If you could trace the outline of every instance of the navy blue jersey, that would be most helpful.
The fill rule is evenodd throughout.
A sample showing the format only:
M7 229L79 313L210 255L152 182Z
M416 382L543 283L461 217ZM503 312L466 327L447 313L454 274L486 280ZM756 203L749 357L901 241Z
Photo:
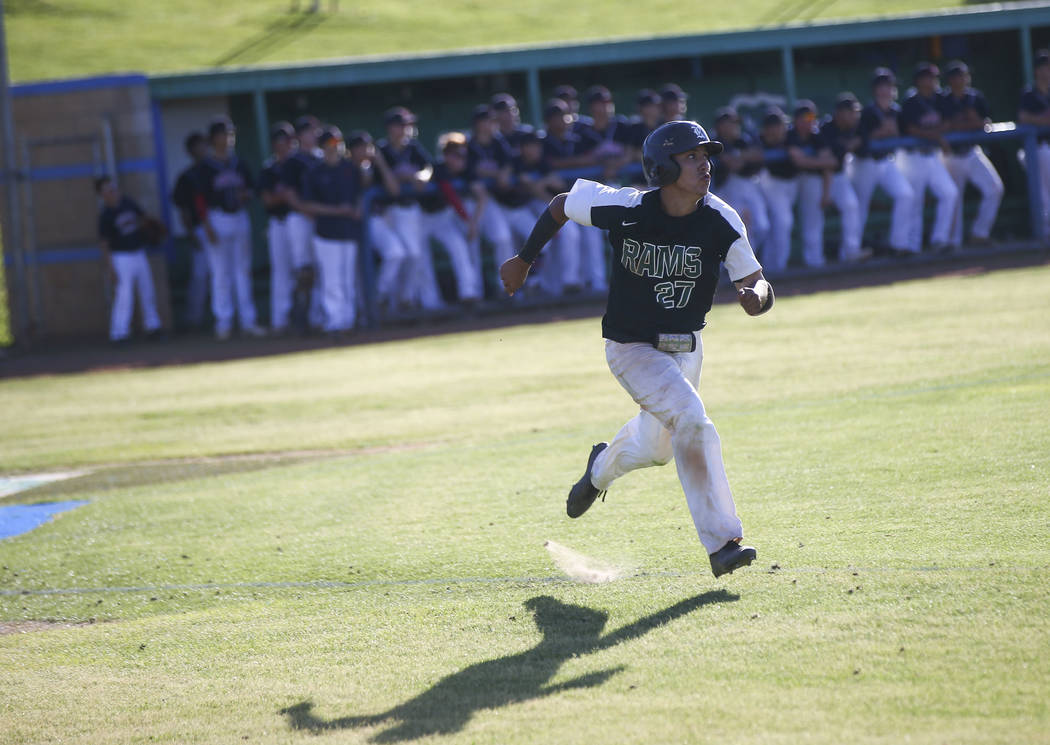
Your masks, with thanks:
M871 157L878 160L884 159L890 155L892 151L883 151L873 152L870 148L872 132L881 126L886 119L891 119L896 122L899 132L901 127L900 117L901 109L896 103L892 104L888 110L883 110L874 102L869 104L862 109L858 128L858 132L862 139L861 147L857 151L858 157Z
M611 118L603 130L599 130L592 120L589 124L582 124L575 131L581 140L581 152L589 152L612 144L620 146L620 151L624 147L630 145L632 141L630 124L625 117L618 115Z
M981 92L971 88L967 88L960 97L956 97L950 89L945 89L938 97L937 101L940 112L944 120L950 122L957 117L964 114L968 111L973 111L981 121L990 119L990 112L987 102ZM958 144L952 143L951 148L955 154L965 154L973 148L973 144Z
M543 140L544 154L545 157L552 160L577 156L586 152L583 148L584 144L579 135L570 131L565 134L561 139L548 132Z
M171 197L172 202L180 211L187 230L191 231L201 223L201 217L197 209L196 199L202 194L202 163L195 163L181 172L176 180Z
M1050 92L1044 93L1034 86L1028 86L1022 90L1019 108L1020 111L1024 111L1034 115L1038 115L1046 113L1050 108ZM1050 142L1050 134L1041 134L1038 138L1040 142Z
M349 204L356 205L359 201L361 194L360 169L347 159L342 159L333 166L323 161L308 172L304 188L303 198L308 201L331 206L339 206ZM330 240L359 240L361 232L360 221L350 217L325 216L320 215L315 218L315 232L318 237Z
M633 117L628 124L626 134L627 144L636 148L641 149L645 139L655 128L647 126L645 122L639 117Z
M390 168L401 184L403 177L413 174L432 165L433 160L427 151L415 140L411 140L401 148L395 149L389 141L384 139L379 141L377 145ZM403 194L395 198L384 195L377 200L384 204L396 204L400 206L409 206L417 202L417 196L410 194Z
M731 142L723 142L725 153L740 157L745 151L756 150L762 150L761 145L757 138L750 133L742 130L739 137ZM711 158L712 164L712 186L722 187L733 173L719 159L717 155ZM743 163L735 174L743 178L751 178L760 172L763 166L761 161Z
M512 155L510 146L501 135L495 135L488 143L482 143L477 138L471 137L467 146L467 167L473 176L477 176L481 173L486 173L498 171L510 164Z
M916 91L905 100L901 107L900 124L902 134L912 136L911 128L917 128L921 130L940 126L943 121L938 101L938 96L935 94L929 97L922 96ZM938 148L935 144L924 144L908 149L916 149L920 152L925 153L935 152Z
M659 189L644 191L628 187L616 189L581 178L576 182L565 203L565 214L578 223L608 230L612 253L609 296L602 324L604 338L623 343L643 342L654 343L659 333L688 333L700 330L711 307L723 262L732 280L740 280L761 269L748 242L742 221L734 210L717 196L708 193L694 213L674 218L662 210Z
M140 206L125 195L115 207L104 206L99 216L98 225L98 235L106 242L111 252L132 252L145 247L146 243L141 227L141 219L144 213Z
M289 170L288 165L291 159L278 160L273 156L264 163L260 174L258 188L260 192L275 192L278 186L291 187L289 180ZM282 203L274 206L263 206L266 214L277 219L284 219L291 210L287 204Z
M254 185L252 175L247 166L233 154L223 161L211 157L202 162L202 185L204 198L208 207L230 213L236 213L246 206L241 194L246 190L251 190Z
M795 178L800 171L785 153L783 158L768 161L765 166L771 176L784 180ZM785 150L787 146L787 140L781 144L770 145L760 136L759 141L764 148Z
M830 149L838 164L835 172L842 172L846 154L852 152L860 146L859 140L859 127L848 130L842 129L830 118L821 125L820 132L824 145Z
M535 181L546 177L551 171L549 163L545 158L541 158L537 161L528 164L519 156L514 158L512 162L513 180L513 185L501 198L501 203L511 208L522 207L537 199L534 193L529 187L527 180Z
M473 174L468 170L455 175L451 173L447 165L442 159L435 164L431 182L431 188L419 196L419 203L424 212L432 213L441 211L451 204L444 190L450 188L462 199L469 197L471 188L474 183Z
M519 152L522 139L528 134L532 134L535 130L530 125L520 124L515 129L508 133L500 130L500 135L508 145L512 156L516 156Z
M305 186L308 173L323 160L315 153L307 151L299 150L289 157L285 165L285 183L300 196L304 193Z
M807 137L803 139L802 134L792 125L788 130L785 143L785 148L792 147L796 147L804 150L807 155L813 156L817 155L820 151L827 147L819 131L815 127L809 132ZM802 173L820 173L823 169L818 168L800 167L797 170Z

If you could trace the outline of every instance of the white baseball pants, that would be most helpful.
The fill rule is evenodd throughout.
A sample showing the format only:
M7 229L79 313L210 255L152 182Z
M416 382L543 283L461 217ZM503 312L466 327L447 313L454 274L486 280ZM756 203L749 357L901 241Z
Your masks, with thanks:
M1050 236L1050 143L1039 143L1036 151L1038 163L1042 206L1042 219L1044 227L1044 234ZM1023 161L1024 151L1020 150L1019 155Z
M216 332L228 332L232 327L235 310L242 330L256 326L256 314L251 289L251 257L250 224L247 212L242 210L236 213L211 212L209 218L216 237L216 242L206 242L211 274L212 309L216 320Z
M580 226L580 244L581 278L585 286L595 292L604 292L608 290L608 286L605 247L606 243L604 231L594 226Z
M316 264L313 241L314 223L310 217L298 212L290 212L286 219L286 227L291 255L293 270L297 270L305 266Z
M291 245L287 220L270 216L267 229L270 263L270 325L276 329L283 329L288 326L295 281Z
M143 248L135 251L117 251L109 253L116 277L116 285L111 310L109 339L113 341L125 340L130 334L130 326L134 309L134 299L137 292L141 309L144 329L149 332L161 329L161 321L156 308L155 293L152 274L147 253Z
M404 206L400 205L391 205L387 208L384 216L388 225L401 242L407 252L405 280L402 286L402 300L409 303L418 302L424 310L437 310L444 306L435 276L428 242L423 238L421 221L422 211L418 204Z
M800 223L804 264L809 267L821 267L825 265L823 238L824 226L824 214L821 202L823 194L823 175L814 173L801 173L798 178L798 195Z
M959 196L957 203L950 236L950 243L955 246L961 246L963 235L963 196L967 182L973 183L981 195L977 214L971 227L971 236L978 239L986 239L990 236L1004 193L1004 185L996 170L980 146L975 146L964 155L953 154L946 159L946 166L958 190Z
M514 255L515 250L511 228L507 216L505 208L493 199L488 199L482 212L479 224L479 234L470 245L472 260L480 273L483 266L481 250L481 243L482 237L491 244L493 253L493 261L497 272L502 263ZM464 205L471 216L477 208L477 202L473 199L466 199Z
M791 236L794 223L794 204L798 196L799 184L797 179L779 179L764 171L760 174L759 181L767 206L771 227L761 253L761 262L766 272L780 272L786 269L791 251Z
M949 244L951 228L959 196L959 191L947 170L940 152L924 153L912 151L906 154L904 161L904 170L914 195L909 222L908 249L914 252L921 251L923 240L924 199L926 188L932 192L937 202L934 221L930 236L930 244Z
M607 489L616 479L633 470L667 463L674 457L679 478L700 540L709 553L717 551L729 541L743 536L741 520L738 516L724 467L719 436L702 403L698 390L703 355L701 335L697 332L697 349L691 353L668 353L657 351L651 344L606 342L606 358L611 372L641 408L640 413L623 426L606 449L596 458L592 470L592 484L600 490Z
M581 270L581 226L571 220L562 225L546 252L546 257L540 276L542 288L553 294L560 294L566 286L582 287Z
M185 319L190 326L199 326L204 318L205 304L208 298L208 290L210 274L209 263L205 247L206 238L202 227L198 226L194 231L196 245L191 248L190 261L190 273L187 289Z
M291 250L293 271L297 271L306 266L316 266L318 262L314 249L314 222L312 218L299 212L290 212L287 218L287 227ZM324 312L322 306L321 292L319 280L315 274L315 282L311 291L310 306L308 316L310 325L317 327L322 326L324 322Z
M767 238L771 228L767 207L757 177L745 178L732 173L726 180L725 184L718 190L718 195L730 204L738 213L746 226L749 242L755 251L759 251Z
M379 275L375 278L377 298L381 301L394 305L399 300L400 288L406 268L407 251L382 217L377 215L371 215L368 220L368 243L370 248L380 259Z
M425 242L433 239L442 245L449 256L457 284L458 297L462 301L476 301L482 297L482 277L479 265L475 263L475 254L466 239L466 224L450 206L434 213L423 213L421 223Z
M326 332L334 332L346 330L352 327L356 318L356 280L357 242L348 240L334 240L314 236L313 243L320 276L321 302L325 317L323 327ZM348 271L348 266L355 268Z
M840 230L841 234L838 255L839 261L855 261L860 255L862 244L863 225L860 220L860 208L859 201L848 175L848 170L844 170L833 175L829 189L829 195L840 214ZM823 213L820 221L823 229Z
M859 222L862 232L866 225L872 197L876 187L880 187L889 195L893 202L888 240L890 246L897 250L910 250L909 237L914 192L898 163L896 157L891 155L880 160L872 158L858 158L853 161L851 179L859 205Z

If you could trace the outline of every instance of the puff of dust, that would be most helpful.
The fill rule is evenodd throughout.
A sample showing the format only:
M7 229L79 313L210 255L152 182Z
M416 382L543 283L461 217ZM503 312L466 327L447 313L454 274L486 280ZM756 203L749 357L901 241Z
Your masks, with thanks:
M573 580L593 584L611 582L623 576L628 572L627 568L607 564L586 556L568 547L552 541L545 541L544 545L550 554L556 566Z

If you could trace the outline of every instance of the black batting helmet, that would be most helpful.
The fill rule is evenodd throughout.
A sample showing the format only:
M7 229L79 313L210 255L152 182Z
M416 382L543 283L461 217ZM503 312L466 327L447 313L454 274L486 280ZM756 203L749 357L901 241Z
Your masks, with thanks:
M680 166L671 156L703 146L709 155L717 155L725 149L721 142L711 140L702 126L692 121L672 121L659 126L648 135L643 144L642 153L643 171L649 186L657 187L670 185L676 181L680 174Z

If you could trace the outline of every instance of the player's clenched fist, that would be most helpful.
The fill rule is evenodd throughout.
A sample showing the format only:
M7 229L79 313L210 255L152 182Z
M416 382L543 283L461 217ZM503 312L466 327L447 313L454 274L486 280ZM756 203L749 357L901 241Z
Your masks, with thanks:
M531 267L531 265L518 256L513 256L502 264L500 268L500 276L504 289L508 295L512 295L523 286Z
M747 314L753 316L766 312L772 303L772 288L766 280L758 279L753 286L745 286L738 289L738 301Z

